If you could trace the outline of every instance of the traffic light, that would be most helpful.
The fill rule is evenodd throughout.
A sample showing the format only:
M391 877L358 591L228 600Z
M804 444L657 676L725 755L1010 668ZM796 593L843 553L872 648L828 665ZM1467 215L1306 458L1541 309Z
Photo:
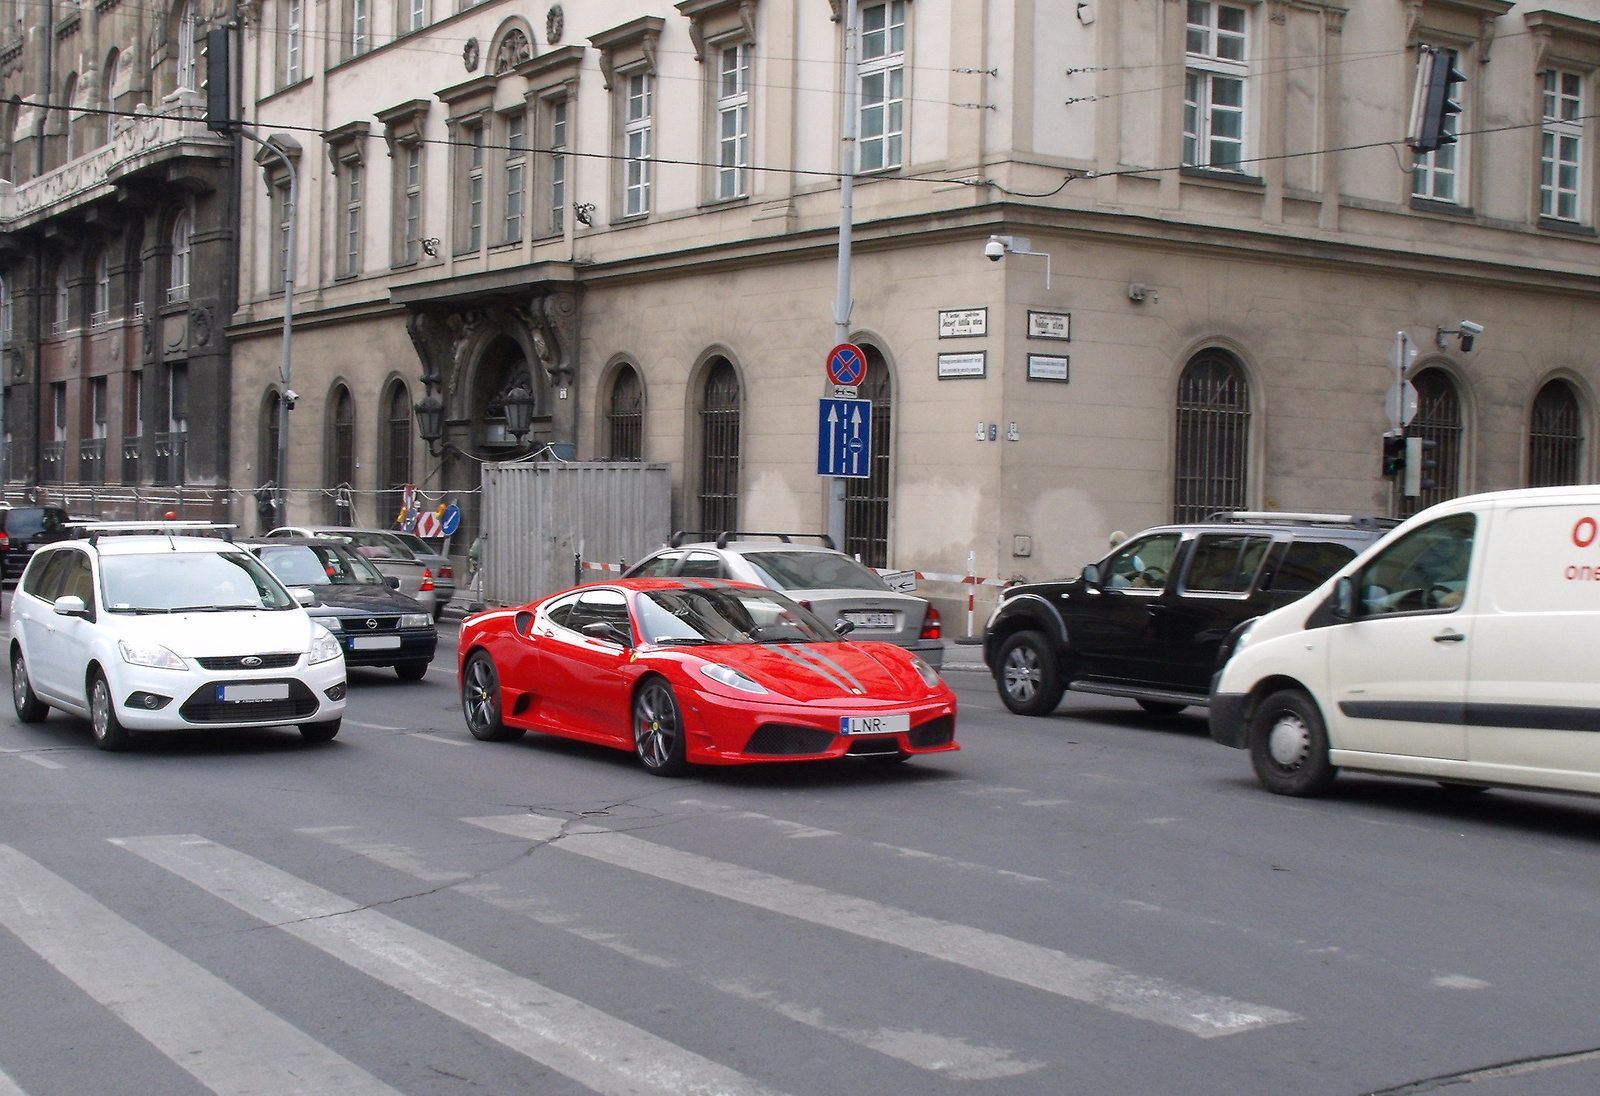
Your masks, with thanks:
M208 129L222 133L229 132L234 123L231 118L230 107L231 97L230 32L225 29L213 29L206 33L207 96L206 123Z
M1382 463L1383 475L1387 478L1397 478L1403 474L1406 464L1406 438L1401 435L1384 435L1382 439Z
M1457 135L1448 132L1451 117L1460 113L1461 107L1454 97L1454 85L1464 83L1467 78L1454 67L1458 54L1453 50L1419 46L1418 70L1406 143L1416 152L1427 153L1457 141Z
M1426 489L1431 489L1438 484L1432 473L1437 467L1437 461L1432 455L1437 449L1438 441L1419 437L1406 437L1405 441L1405 457L1403 467L1403 494L1407 497L1417 497Z

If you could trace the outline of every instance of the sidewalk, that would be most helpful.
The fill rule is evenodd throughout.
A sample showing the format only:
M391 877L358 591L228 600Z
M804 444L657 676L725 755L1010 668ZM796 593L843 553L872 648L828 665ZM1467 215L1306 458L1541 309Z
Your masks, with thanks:
M984 662L981 636L974 636L971 641L962 638L945 640L945 651L942 671L979 672L988 673L988 668Z

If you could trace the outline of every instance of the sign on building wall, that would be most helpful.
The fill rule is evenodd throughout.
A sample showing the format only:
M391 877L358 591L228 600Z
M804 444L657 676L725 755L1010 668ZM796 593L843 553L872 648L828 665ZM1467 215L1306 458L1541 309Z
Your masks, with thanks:
M1066 356L1052 356L1029 354L1028 359L1028 381L1050 381L1068 383L1070 379L1070 358Z
M1036 339L1053 339L1070 342L1070 314L1028 310L1028 337Z
M982 337L987 335L987 308L982 308L955 310L940 310L938 314L939 328L938 337L942 339L949 338Z
M977 377L984 377L986 373L986 350L973 353L940 353L937 360L939 378L944 379Z

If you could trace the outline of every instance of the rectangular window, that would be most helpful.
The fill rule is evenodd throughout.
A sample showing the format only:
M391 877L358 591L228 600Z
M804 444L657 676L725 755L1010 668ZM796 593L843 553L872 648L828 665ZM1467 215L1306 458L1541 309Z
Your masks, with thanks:
M723 200L746 196L749 158L749 125L750 121L749 88L751 47L747 44L725 47L720 52L716 109L718 125L718 145L716 197Z
M466 165L466 213L465 252L475 252L480 250L482 242L484 191L484 128L480 125L468 128L465 133L467 146Z
M363 169L360 163L351 161L343 164L344 177L343 272L348 276L359 274L361 269L361 212L363 177Z
M523 212L526 187L526 154L525 115L519 112L506 117L506 151L504 169L504 205L503 242L510 243L520 242L523 234Z
M1245 157L1247 49L1247 10L1204 0L1189 0L1187 10L1183 165L1242 172Z
M552 233L560 233L564 231L565 198L568 103L566 97L548 104L549 118L549 130L546 145L548 149L550 180L548 209L549 213L548 230Z
M125 427L125 437L136 438L142 435L143 418L142 413L142 389L143 379L142 370L135 370L130 372L124 389L126 422Z
M861 9L860 115L857 170L868 172L898 167L902 164L904 131L905 27L906 0L891 0L887 3L872 4Z
M408 7L408 20L407 29L413 31L421 29L426 25L426 0L409 0Z
M1552 70L1543 73L1543 120L1541 162L1541 216L1578 222L1582 176L1581 159L1583 120L1582 103L1583 79L1579 73Z
M624 216L646 215L650 208L652 138L653 74L636 73L626 77L626 92L624 134Z
M67 386L63 381L51 385L53 411L52 430L52 440L59 442L65 442L67 434Z
M90 402L91 412L90 437L97 439L107 438L107 379L103 376L90 379Z
M422 149L417 145L408 145L405 149L403 160L402 195L401 253L403 263L414 263L420 260L420 219L422 175L421 167Z
M369 0L351 0L350 48L352 56L361 54L369 50Z
M1443 144L1431 152L1414 154L1413 181L1412 193L1416 197L1448 203L1458 203L1458 144ZM1453 135L1458 131L1459 115L1447 115L1443 131Z
M302 64L302 38L303 0L286 0L285 46L285 84L292 84L301 80Z
M169 366L168 383L168 418L170 431L177 433L187 432L187 363L181 363Z
M284 291L286 278L291 269L290 242L291 215L290 210L290 189L286 181L281 184L273 186L271 196L273 223L275 227L276 244L272 253L270 293L280 293Z

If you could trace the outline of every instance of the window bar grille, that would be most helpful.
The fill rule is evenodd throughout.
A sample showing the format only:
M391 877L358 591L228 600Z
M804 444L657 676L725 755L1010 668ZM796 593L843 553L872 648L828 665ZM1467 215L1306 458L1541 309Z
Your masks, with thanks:
M1579 405L1570 387L1561 381L1553 381L1541 390L1534 402L1530 435L1528 485L1534 487L1571 485L1582 482L1581 459L1583 438Z
M737 530L738 481L740 454L740 417L738 380L731 367L724 363L714 371L706 386L702 417L703 453L700 500L700 528L707 530Z
M613 387L609 426L610 442L610 458L615 461L642 461L642 435L644 400L643 390L636 373L631 369L626 369L617 379Z
M1250 418L1248 385L1240 369L1227 358L1216 355L1197 358L1186 369L1180 382L1177 412L1174 521L1183 522L1201 521L1215 511L1248 508L1247 487Z
M1417 497L1400 496L1399 516L1408 517L1428 507L1455 497L1459 489L1463 427L1459 397L1452 381L1438 369L1427 369L1413 380L1419 395L1418 412L1407 428L1408 435L1436 442L1427 455L1436 465L1427 474L1435 486L1425 487Z
M875 365L870 367L860 395L872 401L872 449L868 479L846 479L844 551L872 567L886 567L889 518L890 441L892 421L891 388L887 370Z

